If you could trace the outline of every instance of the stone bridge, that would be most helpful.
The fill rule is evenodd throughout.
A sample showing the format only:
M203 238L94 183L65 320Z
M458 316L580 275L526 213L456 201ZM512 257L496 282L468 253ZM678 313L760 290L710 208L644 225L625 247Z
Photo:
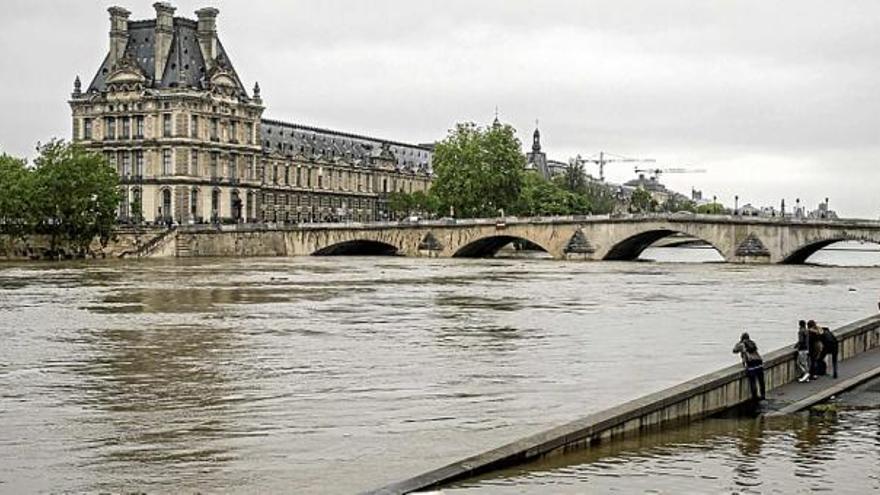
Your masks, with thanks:
M802 263L819 249L839 241L864 241L880 243L880 222L863 220L821 220L764 218L714 215L672 214L666 215L545 217L426 221L413 223L328 224L310 224L290 226L257 225L205 226L181 226L172 241L177 245L162 252L185 256L288 256L311 255L402 255L414 257L490 257L511 241L524 240L537 245L556 259L601 260L634 260L650 245L667 236L681 234L703 241L717 250L725 261L743 263Z

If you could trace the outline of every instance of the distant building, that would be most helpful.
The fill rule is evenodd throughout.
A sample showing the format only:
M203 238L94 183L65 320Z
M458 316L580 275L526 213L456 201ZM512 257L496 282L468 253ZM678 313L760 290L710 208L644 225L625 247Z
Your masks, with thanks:
M546 179L550 178L552 174L551 174L546 155L546 153L542 151L540 130L536 127L533 133L533 141L531 151L526 153L527 162L526 169L537 171L540 175Z
M85 91L77 76L70 100L74 141L102 153L119 172L122 201L118 212L121 221L136 218L151 222L288 222L349 220L366 221L386 218L389 193L421 191L430 186L432 151L429 147L262 118L264 107L258 83L249 95L216 32L217 8L203 8L196 12L197 20L174 17L175 8L165 2L156 2L156 19L129 21L130 12L120 7L110 7L109 52Z

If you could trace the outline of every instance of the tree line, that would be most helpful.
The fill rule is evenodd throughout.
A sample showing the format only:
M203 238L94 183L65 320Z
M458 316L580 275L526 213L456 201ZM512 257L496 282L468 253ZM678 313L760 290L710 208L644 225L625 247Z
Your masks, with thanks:
M662 204L658 203L647 190L639 188L629 194L606 183L589 180L581 160L572 160L563 172L547 180L537 172L526 168L527 161L513 127L497 123L483 128L473 123L461 123L451 130L445 139L436 145L433 158L434 179L430 191L410 193L394 192L389 195L389 209L393 217L400 218L413 214L434 217L484 218L504 215L538 216L652 212L669 211L683 211L700 212L707 209L679 195L672 195ZM718 204L706 212L713 212L719 209Z
M37 157L29 164L26 159L11 156L5 153L0 154L0 233L5 234L9 243L37 234L48 236L49 242L47 256L54 257L62 253L84 256L95 238L105 246L113 232L120 197L118 191L118 175L103 156L62 140L53 140L37 147Z

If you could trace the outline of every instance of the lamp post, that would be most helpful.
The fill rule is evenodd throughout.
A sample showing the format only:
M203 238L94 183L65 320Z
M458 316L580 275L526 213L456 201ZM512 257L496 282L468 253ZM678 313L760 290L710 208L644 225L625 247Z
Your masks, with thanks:
M715 195L713 195L712 210L713 214L717 214L718 213L717 196Z
M796 207L794 212L794 216L799 218L800 217L802 216L800 212L801 212L800 207L800 198L796 198Z
M737 195L735 195L735 202L734 215L738 215L738 204L739 196Z
M830 218L829 199L827 196L825 199L825 210L823 216L823 217L827 219Z

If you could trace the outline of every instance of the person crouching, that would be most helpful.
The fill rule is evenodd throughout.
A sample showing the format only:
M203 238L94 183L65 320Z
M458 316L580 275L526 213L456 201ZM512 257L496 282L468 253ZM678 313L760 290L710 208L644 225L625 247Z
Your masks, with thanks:
M763 360L758 351L757 344L750 338L748 333L744 332L741 336L740 341L733 347L733 353L740 353L746 372L753 401L765 400L765 381L763 365ZM758 393L760 388L760 394Z

